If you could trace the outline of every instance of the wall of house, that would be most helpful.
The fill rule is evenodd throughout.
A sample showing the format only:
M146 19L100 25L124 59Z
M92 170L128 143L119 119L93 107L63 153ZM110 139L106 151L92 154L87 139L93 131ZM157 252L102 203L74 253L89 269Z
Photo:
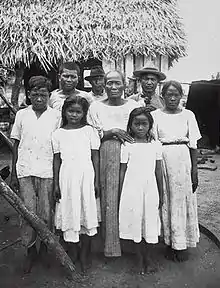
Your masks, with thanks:
M134 71L143 67L155 67L159 69L159 71L163 72L163 73L167 74L169 67L169 60L168 56L163 56L159 55L156 57L140 55L138 56L130 54L125 57L116 61L112 61L106 60L104 59L102 63L104 71L107 72L111 70L117 69L124 73L127 80L127 77L131 77Z

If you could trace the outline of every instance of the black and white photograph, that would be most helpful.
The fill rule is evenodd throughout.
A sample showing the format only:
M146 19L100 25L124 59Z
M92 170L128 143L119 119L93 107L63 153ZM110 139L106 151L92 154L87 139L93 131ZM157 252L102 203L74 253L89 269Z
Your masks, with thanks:
M219 0L1 0L0 4L0 288L81 288L85 287L102 288L220 288L220 71L220 4Z

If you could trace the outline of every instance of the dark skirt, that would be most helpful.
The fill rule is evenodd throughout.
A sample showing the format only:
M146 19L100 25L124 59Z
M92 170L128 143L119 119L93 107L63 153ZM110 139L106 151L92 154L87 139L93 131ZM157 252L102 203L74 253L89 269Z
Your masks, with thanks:
M119 204L119 177L120 161L120 157L121 145L119 141L112 139L103 142L100 149L100 171L101 191L102 225L102 234L104 241L104 253L106 257L116 257L121 256L121 252L119 236L118 210Z

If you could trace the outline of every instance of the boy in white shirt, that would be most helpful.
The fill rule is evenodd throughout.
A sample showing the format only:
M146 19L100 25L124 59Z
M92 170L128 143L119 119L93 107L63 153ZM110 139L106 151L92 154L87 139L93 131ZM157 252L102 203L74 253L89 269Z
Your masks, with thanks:
M15 140L14 145L11 180L11 187L19 193L27 208L38 215L42 219L43 219L50 229L52 228L52 203L53 181L53 156L51 136L53 131L59 127L60 123L60 113L48 106L51 87L51 81L42 76L33 76L29 81L30 90L29 97L32 105L17 112L11 134L11 138ZM23 220L22 227L22 241L27 249L27 255L24 267L24 272L28 273L30 272L34 261L37 255L36 245L35 245L37 237L36 232ZM40 251L46 252L46 247L42 242Z

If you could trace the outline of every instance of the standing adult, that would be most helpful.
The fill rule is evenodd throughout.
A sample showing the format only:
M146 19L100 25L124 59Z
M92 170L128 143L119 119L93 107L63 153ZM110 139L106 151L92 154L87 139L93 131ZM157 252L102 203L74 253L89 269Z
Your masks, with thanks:
M107 98L104 87L104 79L105 73L102 67L100 66L95 66L91 68L90 75L85 77L85 80L89 81L92 87L92 88L91 92L87 93L94 99L92 100L102 100L106 98Z
M181 84L175 81L169 81L163 86L162 93L165 107L152 112L154 120L154 131L157 139L161 141L163 145L163 159L165 184L164 203L162 209L162 219L165 245L167 245L167 256L172 259L179 261L187 260L187 247L195 247L199 239L199 232L197 212L197 203L195 190L198 184L197 159L197 140L201 138L200 132L194 114L189 110L183 109L178 105L183 94Z
M59 112L48 107L51 87L51 83L46 77L40 76L33 76L29 81L30 92L29 97L32 105L17 112L11 134L11 138L14 140L11 181L11 187L17 191L29 210L35 212L52 230L52 203L53 181L53 162L52 133L60 126L60 116ZM35 245L38 238L35 231L23 220L21 230L21 236L23 245L27 248L27 256L25 260L24 272L30 272L37 253L37 245ZM40 249L40 253L47 262L46 246L41 241Z
M127 124L130 112L135 108L139 106L134 100L122 98L125 88L125 80L123 75L118 71L110 71L105 76L105 87L107 98L100 101L94 101L91 105L88 112L88 122L99 130L102 141L100 152L100 171L101 193L102 219L102 229L105 242L104 253L106 257L114 257L121 256L121 251L119 237L118 217L119 187L119 179L120 159L121 143L124 143L125 141L132 142L132 138L126 131Z
M149 67L144 67L143 69L137 70L133 72L133 75L139 79L141 86L141 92L137 94L135 94L129 97L129 98L134 100L140 103L141 106L145 106L149 107L150 110L153 110L163 108L163 104L162 100L158 94L156 93L156 89L158 85L159 82L166 79L166 78L165 74L159 71L158 69Z
M84 98L90 103L93 101L93 98L86 92L76 89L79 79L80 69L78 65L76 63L72 62L65 62L60 66L59 73L59 81L60 89L57 89L52 92L49 103L50 107L54 108L60 111L61 112L63 104L66 99L70 97L76 96L80 96Z

